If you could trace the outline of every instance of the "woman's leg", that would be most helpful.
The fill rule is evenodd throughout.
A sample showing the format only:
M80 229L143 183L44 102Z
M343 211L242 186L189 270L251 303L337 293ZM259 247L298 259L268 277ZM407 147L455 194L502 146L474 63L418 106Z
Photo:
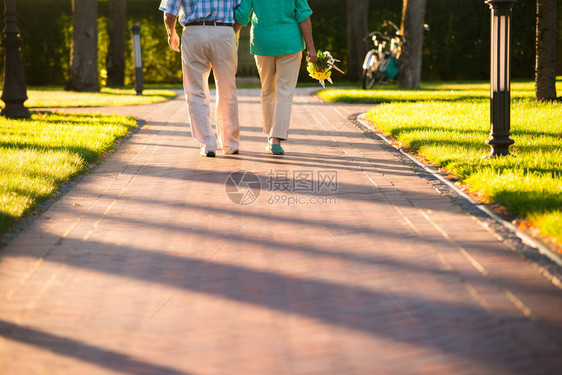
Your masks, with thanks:
M262 110L264 125L264 132L269 139L273 123L276 103L275 86L276 67L275 66L275 56L255 56L257 68L260 76L261 86L261 98Z
M272 127L270 135L274 143L287 139L291 116L293 99L299 73L302 57L302 52L297 53L277 56L276 63L276 77L275 88L276 104Z

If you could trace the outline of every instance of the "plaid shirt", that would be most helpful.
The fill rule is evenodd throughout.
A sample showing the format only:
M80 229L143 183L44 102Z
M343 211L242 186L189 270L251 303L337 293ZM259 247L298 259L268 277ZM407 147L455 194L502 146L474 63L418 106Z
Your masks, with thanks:
M161 0L160 10L178 17L180 23L184 25L190 22L197 21L214 21L228 23L234 23L234 9L240 5L241 0Z

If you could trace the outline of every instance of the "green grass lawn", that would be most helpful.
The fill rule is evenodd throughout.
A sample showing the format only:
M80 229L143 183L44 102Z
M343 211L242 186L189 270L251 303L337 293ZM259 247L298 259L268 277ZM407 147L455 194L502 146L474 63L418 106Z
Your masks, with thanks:
M111 149L117 139L124 136L132 128L136 126L136 121L131 118L120 116L77 114L72 115L35 112L30 120L11 120L0 117L0 234L5 233L18 218L31 212L40 203L51 197L62 184L86 169L88 165L97 161L107 151Z
M327 89L319 92L319 96L325 100L331 102L336 102L378 104L396 102L441 101L461 101L489 99L490 95L489 83L456 83L428 82L422 84L420 89L416 90L400 90L394 85L385 85L387 86L376 85L373 90L351 89ZM526 82L513 82L511 88L512 90L511 95L513 100L522 99L533 99L535 95L534 83ZM562 93L562 80L559 79L557 85L558 94Z
M425 83L420 90L401 91L391 87L372 91L354 90L327 90L320 92L320 96L328 101L380 103L368 112L368 120L377 128L411 150L423 156L426 160L458 177L460 182L469 188L484 201L498 203L540 230L542 234L547 235L562 243L562 102L548 103L539 103L534 100L534 82L517 82L512 84L511 137L515 143L510 149L514 156L490 159L481 157L490 151L485 142L489 137L490 117L489 83ZM562 94L562 79L557 82L557 92Z
M119 106L149 104L166 101L174 97L176 92L168 89L150 89L144 90L142 96L136 95L135 89L129 88L102 88L101 92L97 93L74 92L66 91L59 87L47 87L45 88L31 88L27 90L28 99L24 104L26 107L33 108L74 107L88 107ZM4 103L0 102L3 108Z

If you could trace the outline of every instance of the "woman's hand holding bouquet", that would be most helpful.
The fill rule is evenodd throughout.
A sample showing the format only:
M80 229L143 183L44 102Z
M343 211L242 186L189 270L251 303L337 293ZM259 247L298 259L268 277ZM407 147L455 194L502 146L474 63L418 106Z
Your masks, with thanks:
M319 81L325 89L325 80L333 84L331 77L332 71L330 70L334 69L342 73L345 73L339 69L335 64L335 63L340 61L333 58L329 51L318 51L316 61L313 61L315 57L311 56L307 57L308 64L307 67L310 77L311 77Z

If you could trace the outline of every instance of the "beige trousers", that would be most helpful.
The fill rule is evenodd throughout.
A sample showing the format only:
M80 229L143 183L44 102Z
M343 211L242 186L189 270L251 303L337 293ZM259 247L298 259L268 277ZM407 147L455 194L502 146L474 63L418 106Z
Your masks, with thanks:
M264 124L264 132L268 138L279 138L283 140L287 140L291 116L293 98L295 90L302 58L302 52L276 56L255 56L257 66L261 82L261 99Z
M183 78L192 135L200 144L201 149L205 152L217 150L217 143L211 125L215 123L220 146L225 153L231 153L239 149L239 130L238 107L235 77L237 66L237 56L236 37L232 27L224 26L189 26L184 28L181 39L182 55ZM208 79L212 67L217 89L215 116L211 117L209 106L210 97Z

